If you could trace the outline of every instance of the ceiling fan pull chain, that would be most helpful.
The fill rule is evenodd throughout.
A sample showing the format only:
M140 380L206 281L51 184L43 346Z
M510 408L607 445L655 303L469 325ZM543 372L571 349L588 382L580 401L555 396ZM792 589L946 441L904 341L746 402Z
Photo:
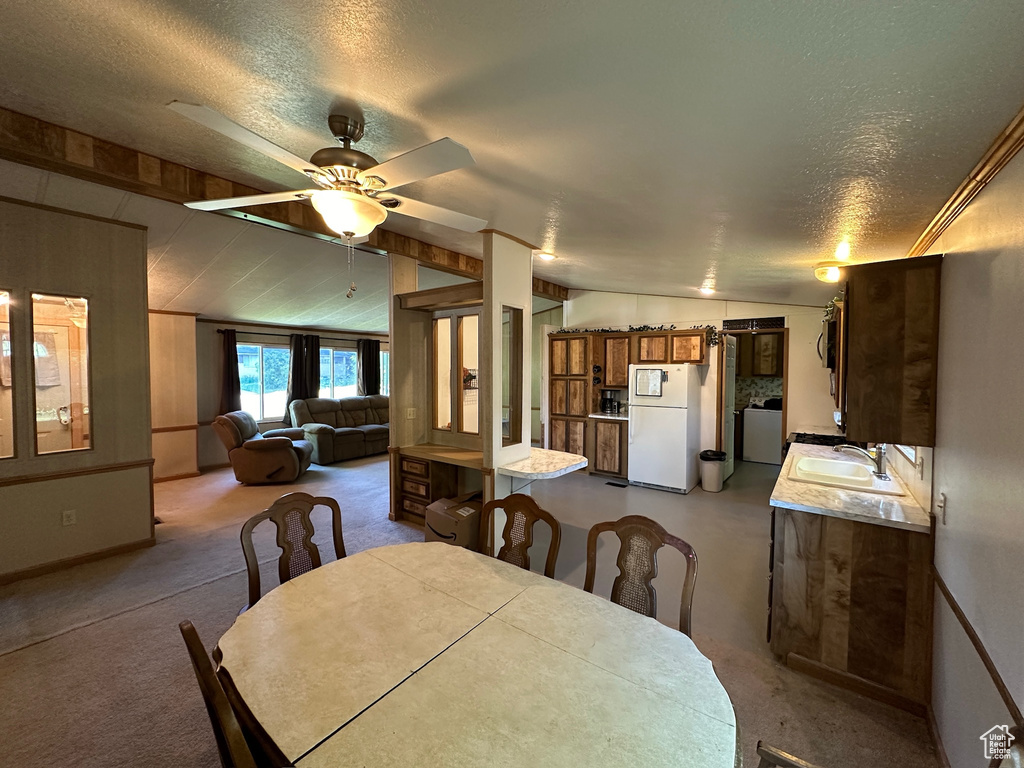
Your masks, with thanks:
M348 274L350 281L350 287L346 294L347 298L351 299L356 288L356 284L352 278L353 265L354 259L354 249L351 235L346 235L346 242L348 254Z

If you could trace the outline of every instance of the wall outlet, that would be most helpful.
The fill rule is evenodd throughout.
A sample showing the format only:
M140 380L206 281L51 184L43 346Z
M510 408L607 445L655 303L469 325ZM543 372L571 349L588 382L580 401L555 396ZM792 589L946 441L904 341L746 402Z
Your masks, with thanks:
M416 408L407 408L406 415L407 420L412 420L416 418Z
M62 520L62 526L71 526L77 524L77 519L76 510L66 510L62 512L61 522Z

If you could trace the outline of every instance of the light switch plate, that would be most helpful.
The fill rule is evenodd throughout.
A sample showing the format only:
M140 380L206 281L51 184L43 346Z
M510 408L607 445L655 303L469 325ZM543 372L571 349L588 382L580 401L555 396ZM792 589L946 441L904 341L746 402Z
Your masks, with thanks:
M416 418L416 408L407 408L407 417L406 415L407 420L412 420Z

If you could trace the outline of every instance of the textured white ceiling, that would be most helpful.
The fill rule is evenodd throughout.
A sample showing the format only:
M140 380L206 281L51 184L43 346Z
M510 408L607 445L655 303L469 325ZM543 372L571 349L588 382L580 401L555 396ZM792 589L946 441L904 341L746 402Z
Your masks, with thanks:
M703 0L477 3L411 0L286 3L276 0L50 0L6 0L0 35L0 105L250 184L275 189L301 183L303 177L176 116L162 106L175 99L206 104L304 157L328 143L326 117L337 98L355 99L365 110L368 134L359 147L381 160L447 134L471 148L478 166L403 189L412 196L488 219L491 226L557 252L559 260L537 266L537 274L572 287L692 296L707 276L716 279L720 298L820 304L833 292L812 279L809 266L849 236L855 259L898 258L909 246L1024 101L1024 4L1017 0L970 2L923 0ZM466 252L479 252L479 238L395 218L393 228ZM273 302L280 313L295 305L286 292L310 289L296 276Z

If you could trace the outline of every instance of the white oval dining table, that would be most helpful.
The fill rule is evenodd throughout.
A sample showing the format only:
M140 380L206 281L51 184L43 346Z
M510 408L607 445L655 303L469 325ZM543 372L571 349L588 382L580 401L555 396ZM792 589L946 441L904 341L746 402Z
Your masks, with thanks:
M738 758L733 704L708 661L685 634L589 593L468 550L437 542L404 544L368 550L322 566L274 589L238 618L220 641L221 662L248 708L289 759L302 768L337 766L577 766L733 768Z

